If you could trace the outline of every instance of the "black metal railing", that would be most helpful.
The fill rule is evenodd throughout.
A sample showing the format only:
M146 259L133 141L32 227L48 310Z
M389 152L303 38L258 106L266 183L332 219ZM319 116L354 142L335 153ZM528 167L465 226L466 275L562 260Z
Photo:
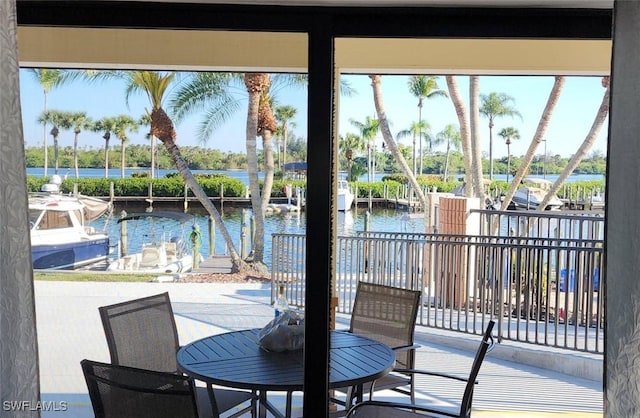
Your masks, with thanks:
M530 236L524 236L524 226L509 235L469 235L362 232L350 237L337 237L335 294L338 298L338 312L351 313L357 281L363 281L420 290L423 296L418 322L424 326L481 334L488 320L498 319L497 330L501 338L574 350L603 353L604 299L605 282L601 217L588 220L565 216L565 223L560 222L557 214L537 216L530 214L525 221ZM292 306L304 307L306 241L303 235L273 234L272 276L274 283L285 283L287 296ZM482 226L494 222L523 224L522 215L497 214L492 211L481 211Z

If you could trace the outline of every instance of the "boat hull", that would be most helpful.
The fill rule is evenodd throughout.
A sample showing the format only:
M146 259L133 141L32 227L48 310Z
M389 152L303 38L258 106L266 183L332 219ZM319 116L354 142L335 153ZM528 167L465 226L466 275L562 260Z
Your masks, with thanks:
M32 260L34 269L74 269L106 260L109 252L109 238L105 236L101 236L76 242L43 244L38 244L32 245Z
M349 192L345 193L343 192L338 194L337 202L338 210L341 211L345 211L350 210L353 204L354 200L354 195Z
M141 253L137 253L127 256L125 256L111 262L107 268L107 271L112 272L119 272L157 274L162 274L183 273L190 272L193 268L193 257L189 255L186 255L178 259L165 264L146 267L140 266Z
M516 210L537 210L544 197L547 192L533 188L532 188L530 189L522 189L517 191L514 195L511 202L515 207ZM548 203L545 210L560 210L564 203L558 198L554 196Z

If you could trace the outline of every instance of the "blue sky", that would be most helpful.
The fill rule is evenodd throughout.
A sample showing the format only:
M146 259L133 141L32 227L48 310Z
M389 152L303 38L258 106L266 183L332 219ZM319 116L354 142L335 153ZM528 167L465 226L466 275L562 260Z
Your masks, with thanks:
M481 76L479 89L483 95L494 92L507 94L514 98L516 108L523 118L497 118L494 129L493 152L495 159L507 155L506 145L497 134L504 127L511 126L519 130L521 138L511 144L512 155L520 156L525 153L534 134L554 81L551 76ZM600 77L568 77L546 135L547 153L567 157L574 153L587 135L601 102L604 91ZM48 98L48 108L69 111L86 111L93 119L127 113L137 119L149 105L144 95L133 95L126 106L123 82L113 81L90 84L79 80L52 90ZM198 145L227 151L244 152L244 138L246 115L246 94L238 89L237 95L242 104L232 119L215 131L204 145L196 139L201 115L195 114L176 125L180 145ZM408 76L382 76L383 99L393 134L407 128L418 119L417 99L410 94L407 86ZM364 121L367 116L376 117L369 77L361 75L346 75L346 79L357 92L353 97L340 97L339 133L357 132L349 120ZM42 89L28 71L21 71L21 99L25 141L29 145L42 145L43 130L36 120L43 109L44 99ZM421 116L430 124L432 133L436 134L449 124L458 124L451 100L444 98L434 98L425 101ZM307 91L300 88L281 88L276 93L278 105L291 105L297 109L293 133L306 138ZM87 132L80 135L81 146L100 148L104 144L100 135ZM597 150L606 153L607 130L605 125L591 151ZM484 152L489 150L488 121L481 117L481 133ZM468 76L457 76L460 90L468 106ZM73 132L62 132L59 139L61 147L72 145ZM136 144L145 143L143 128L137 133L130 135L130 142ZM439 77L440 89L446 90L445 77ZM383 139L379 134L376 142L380 147ZM400 142L410 145L411 139L407 138ZM541 144L537 153L542 154L544 150Z

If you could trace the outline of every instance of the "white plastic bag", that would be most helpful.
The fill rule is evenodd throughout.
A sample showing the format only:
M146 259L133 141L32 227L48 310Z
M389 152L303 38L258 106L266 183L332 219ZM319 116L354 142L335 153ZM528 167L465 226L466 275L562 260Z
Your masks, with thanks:
M304 320L302 316L294 311L286 310L267 324L258 334L259 342L261 347L269 351L273 351L277 352L298 350L303 348L304 344Z

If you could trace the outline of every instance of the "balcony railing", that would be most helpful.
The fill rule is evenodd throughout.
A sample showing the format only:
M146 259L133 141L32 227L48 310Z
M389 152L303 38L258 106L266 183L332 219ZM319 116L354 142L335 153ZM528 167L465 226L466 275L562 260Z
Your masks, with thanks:
M512 235L464 235L362 232L354 237L337 237L335 293L338 297L338 312L351 313L357 281L363 281L419 290L423 296L418 321L421 325L469 333L480 334L489 319L498 319L498 334L504 339L598 353L603 353L604 298L605 284L602 231L603 219L531 213L524 217L520 212L480 211L483 228L495 221L500 225L513 225L506 230ZM285 283L287 298L292 305L304 308L305 270L305 237L301 235L274 234L272 238L272 277L275 283Z

